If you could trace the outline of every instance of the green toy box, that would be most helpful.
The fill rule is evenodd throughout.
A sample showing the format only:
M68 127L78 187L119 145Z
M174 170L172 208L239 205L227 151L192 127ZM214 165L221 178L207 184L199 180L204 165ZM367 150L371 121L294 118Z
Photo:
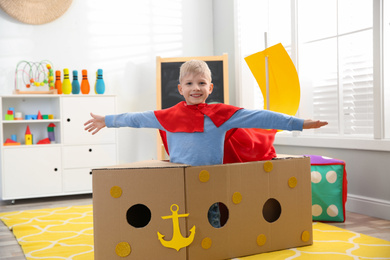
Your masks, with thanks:
M314 221L337 222L345 222L345 205L347 198L347 180L345 162L341 160L315 155L305 155L311 158L311 172L312 194L312 213Z

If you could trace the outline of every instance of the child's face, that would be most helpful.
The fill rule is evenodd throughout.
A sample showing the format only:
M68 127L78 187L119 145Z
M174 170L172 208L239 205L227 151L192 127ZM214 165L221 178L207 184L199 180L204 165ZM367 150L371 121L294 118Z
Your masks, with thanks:
M195 74L191 73L182 78L181 82L182 83L178 85L178 89L180 93L185 99L188 105L195 105L200 104L205 102L207 98L212 92L213 88L213 84L202 74Z

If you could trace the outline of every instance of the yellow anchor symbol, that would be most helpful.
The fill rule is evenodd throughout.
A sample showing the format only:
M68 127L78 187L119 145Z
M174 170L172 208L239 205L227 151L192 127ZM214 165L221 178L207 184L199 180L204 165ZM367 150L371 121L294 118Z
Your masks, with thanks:
M190 229L191 235L187 238L183 237L180 230L179 223L179 217L186 217L190 215L188 214L178 214L179 206L175 204L173 204L170 208L172 215L168 216L162 216L162 219L172 219L173 225L173 236L171 240L167 241L163 239L164 235L160 234L162 233L157 232L158 236L158 238L164 247L176 249L178 251L182 248L187 246L191 244L194 238L195 234L195 226L194 226ZM176 210L172 209L176 206Z

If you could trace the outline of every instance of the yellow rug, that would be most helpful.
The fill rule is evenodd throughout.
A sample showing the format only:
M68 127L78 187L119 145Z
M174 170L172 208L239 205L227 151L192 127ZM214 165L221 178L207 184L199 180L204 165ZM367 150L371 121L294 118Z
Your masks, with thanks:
M0 218L13 232L24 252L27 260L40 259L93 260L93 229L92 206L88 205L86 206L77 206L62 208L35 210L1 213ZM311 246L289 249L245 257L235 258L241 260L286 259L297 259L302 260L313 259L318 260L377 259L390 259L390 241L386 241L321 223L313 223L313 232L314 244Z

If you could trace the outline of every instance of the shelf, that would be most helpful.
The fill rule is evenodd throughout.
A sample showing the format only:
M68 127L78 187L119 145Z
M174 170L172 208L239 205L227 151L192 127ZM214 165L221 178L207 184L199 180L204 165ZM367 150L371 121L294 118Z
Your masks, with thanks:
M17 199L39 197L76 194L88 192L92 192L92 177L90 173L91 169L105 165L115 165L117 161L117 140L115 131L107 131L95 136L84 130L83 124L90 119L90 112L116 114L115 96L99 95L78 95L25 94L21 95L0 96L0 199ZM7 111L11 108L16 112L22 113L22 120L5 120ZM26 115L53 115L48 119L27 119ZM54 133L54 143L36 144L42 140L51 137L51 133ZM31 134L33 144L26 146L26 133L28 129ZM3 145L7 140L13 138L21 145ZM54 124L53 131L49 132L50 124Z
M63 145L60 143L55 143L53 144L41 144L25 145L26 144L16 145L6 146L2 144L3 149L18 149L23 148L31 149L43 147L60 147Z
M26 123L30 124L41 123L51 123L55 122L59 123L62 121L59 119L44 119L42 120L3 120L2 123L5 124L21 124Z

